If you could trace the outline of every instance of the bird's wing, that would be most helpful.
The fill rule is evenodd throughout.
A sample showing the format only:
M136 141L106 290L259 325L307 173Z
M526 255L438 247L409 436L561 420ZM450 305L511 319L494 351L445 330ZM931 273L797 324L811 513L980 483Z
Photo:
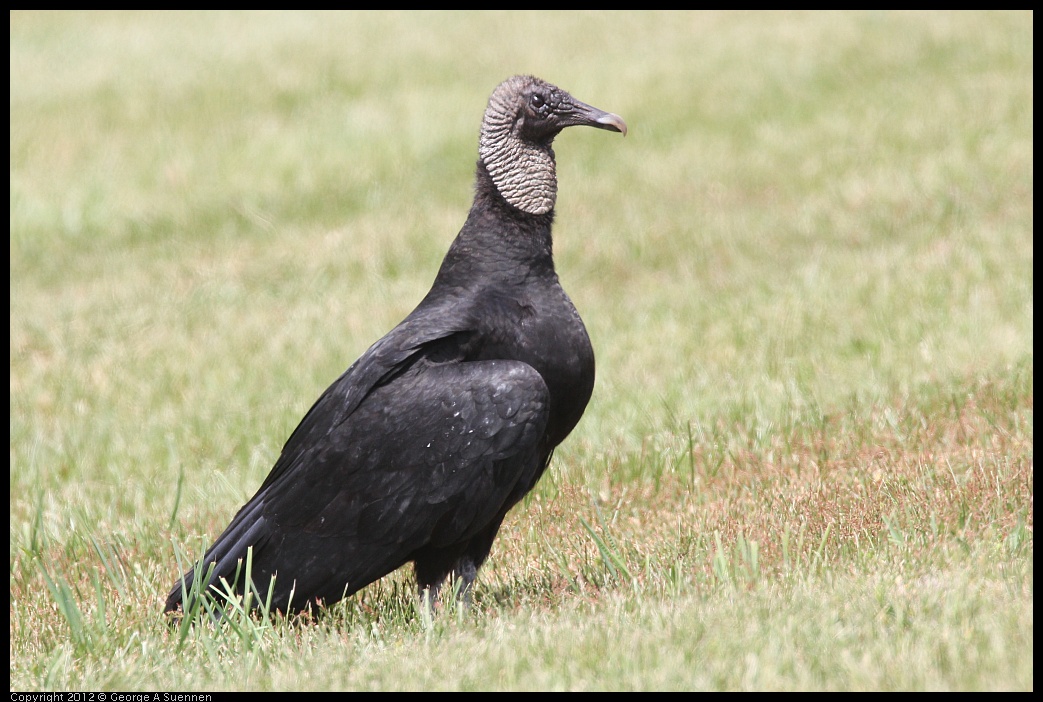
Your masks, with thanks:
M303 452L326 441L328 436L350 417L371 392L399 374L430 347L459 335L466 335L471 328L470 311L466 306L444 304L432 309L421 305L401 323L373 345L323 392L299 423L285 443L279 458L258 490L258 495L283 477L298 460Z
M549 393L541 376L524 362L496 360L419 366L377 389L327 439L305 450L290 469L293 478L263 491L265 515L283 528L325 535L344 534L387 543L412 540L413 523L433 505L433 514L455 506L458 502L495 503L494 512L521 476L509 469L536 454L548 415ZM454 540L466 536L466 519L443 536Z
M266 572L277 570L294 579L299 596L339 599L347 581L361 587L406 563L414 551L425 546L445 546L469 539L498 517L517 500L520 485L528 486L544 461L540 443L548 417L549 394L541 376L527 364L511 361L483 361L429 366L412 371L375 390L330 437L329 441L308 451L292 469L293 480L281 482L262 494L264 519L272 535L269 545L255 548L254 561Z
M299 468L315 462L317 455L338 436L337 428L343 425L372 391L400 372L428 347L465 332L469 327L468 306L445 304L425 307L422 302L406 319L373 345L324 391L301 420L285 443L279 458L254 496L238 511L229 524L204 555L204 563L216 562L213 576L216 581L223 577L231 579L248 546L253 546L256 550L269 542L273 534L271 520L264 514L270 500L269 493L278 494L277 485L285 480L294 483L302 479ZM168 610L182 597L180 580L171 591L167 603ZM185 576L185 584L191 588L195 573L191 569Z
M422 359L388 380L392 364L381 364L383 380L355 401L350 413L344 411L343 398L351 398L354 388L331 388L310 411L288 442L272 474L209 550L205 561L216 561L215 575L231 580L238 561L252 545L255 582L265 583L271 574L283 573L274 593L275 603L283 602L292 586L298 599L339 599L347 581L352 592L407 562L411 553L422 546L451 544L467 538L504 512L520 495L518 486L529 486L545 460L540 443L549 415L549 393L541 376L529 365L515 361L429 363ZM375 374L366 355L354 366L360 372ZM375 352L405 359L411 354L376 348Z

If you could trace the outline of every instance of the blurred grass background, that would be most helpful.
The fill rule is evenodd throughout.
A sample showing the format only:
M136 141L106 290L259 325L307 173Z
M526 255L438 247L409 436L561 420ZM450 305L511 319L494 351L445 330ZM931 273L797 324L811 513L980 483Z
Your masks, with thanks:
M788 567L778 536L815 522L804 556L832 543L838 569L868 582L910 577L890 559L881 567L816 500L826 476L867 489L840 500L845 518L881 501L863 535L902 542L895 516L920 505L910 533L934 533L923 552L945 553L968 534L968 513L983 544L1002 544L1013 600L988 613L997 622L1031 621L1033 293L1033 16L1031 12L57 12L15 11L11 18L11 424L12 689L173 684L158 661L173 654L158 625L159 601L175 575L171 538L191 551L216 534L267 474L284 441L320 391L421 299L470 205L478 126L489 92L507 75L531 72L628 121L626 140L593 130L569 130L558 140L559 188L555 243L559 275L588 325L599 363L597 386L587 414L493 551L478 631L441 631L433 643L390 614L312 633L364 657L373 624L423 666L425 644L451 652L463 636L482 649L535 619L526 652L543 659L560 629L592 630L591 641L612 640L620 609L642 612L635 627L655 639L657 610L714 619L695 582L726 582L732 565L750 566L750 541ZM466 683L421 670L416 686L590 688L1031 688L1031 626L1025 640L992 633L981 677L964 677L969 647L940 669L938 652L924 652L925 675L853 675L855 667L750 669L742 642L719 632L717 655L688 661L690 675L669 673L648 658L642 671L596 667L616 651L578 646L601 677L480 660ZM328 650L305 642L291 655L279 636L251 660L259 680L213 672L223 653L185 659L186 680L224 687L301 686L300 667ZM363 677L318 676L311 686L392 688L396 663L386 659ZM656 594L629 600L612 576L643 569ZM377 589L374 602L403 607L407 594ZM969 592L991 591L957 558ZM615 546L607 540L626 512L636 516ZM772 588L774 563L745 576ZM99 631L75 635L79 610ZM953 499L936 501L919 501L926 485ZM890 499L878 488L891 476L902 476ZM971 563L996 561L971 544ZM939 487L948 474L969 493ZM750 620L769 630L780 623L763 615ZM968 595L954 606L986 606ZM667 507L678 529L664 532ZM839 603L858 597L838 587Z

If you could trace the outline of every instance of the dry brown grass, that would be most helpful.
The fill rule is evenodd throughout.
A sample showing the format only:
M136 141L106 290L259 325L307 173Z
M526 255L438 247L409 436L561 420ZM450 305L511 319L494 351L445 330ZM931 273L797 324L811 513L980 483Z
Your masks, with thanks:
M860 560L883 556L930 569L947 550L1014 539L1033 530L1032 436L1028 424L1032 410L1032 390L1013 404L1009 389L984 383L959 402L940 400L926 407L906 401L860 413L826 417L812 429L801 424L760 439L741 426L718 426L721 444L743 448L723 450L679 440L683 453L668 458L677 468L641 482L608 480L596 490L572 483L560 483L551 497L543 493L512 513L494 549L495 571L521 592L539 581L540 600L553 602L567 592L592 597L603 587L614 587L622 575L613 572L584 523L621 559L635 587L666 590L679 581L699 592L732 579L750 584L824 568L850 570L860 567ZM516 592L515 601L540 606ZM647 454L619 461L652 459Z

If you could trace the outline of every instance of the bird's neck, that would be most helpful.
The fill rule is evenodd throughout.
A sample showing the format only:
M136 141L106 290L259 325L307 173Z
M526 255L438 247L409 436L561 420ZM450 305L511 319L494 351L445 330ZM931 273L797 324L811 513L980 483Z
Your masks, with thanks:
M550 144L534 144L512 136L507 125L491 124L487 118L480 135L479 146L480 161L496 189L507 203L528 214L542 215L551 211L555 204L557 187L555 158Z
M553 208L542 214L531 214L512 205L497 187L484 164L480 160L477 167L474 201L466 222L451 246L443 262L439 277L449 274L449 280L479 279L491 282L495 280L523 279L546 274L554 276L553 247L551 232L554 213Z

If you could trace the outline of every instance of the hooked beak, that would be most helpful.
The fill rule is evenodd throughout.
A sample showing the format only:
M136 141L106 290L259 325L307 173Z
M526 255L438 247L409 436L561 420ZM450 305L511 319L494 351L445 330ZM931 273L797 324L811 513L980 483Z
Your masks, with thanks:
M627 125L621 117L615 114L604 111L576 100L572 100L572 109L563 117L564 126L590 126L596 128L619 132L626 136L627 132Z

